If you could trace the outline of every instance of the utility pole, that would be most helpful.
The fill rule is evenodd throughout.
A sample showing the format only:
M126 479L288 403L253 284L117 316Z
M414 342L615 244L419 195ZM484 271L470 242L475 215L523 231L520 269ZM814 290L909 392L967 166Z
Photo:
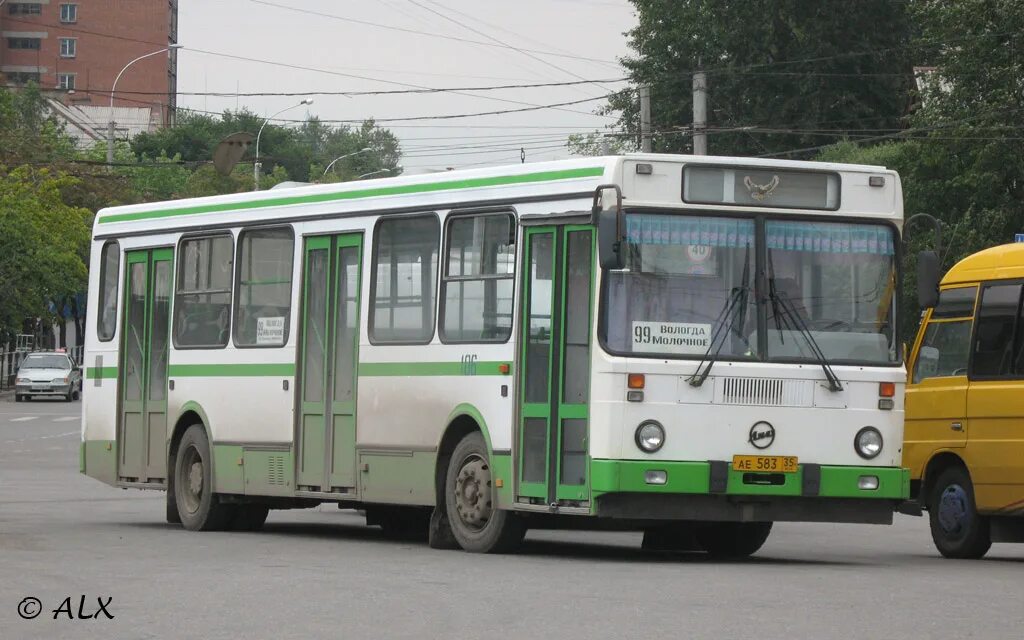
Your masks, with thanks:
M693 97L693 155L708 155L706 130L707 126L707 81L705 71L696 71L693 75L692 83Z
M642 86L639 88L640 106L641 144L641 151L645 153L652 153L651 134L651 113L650 90L650 86Z

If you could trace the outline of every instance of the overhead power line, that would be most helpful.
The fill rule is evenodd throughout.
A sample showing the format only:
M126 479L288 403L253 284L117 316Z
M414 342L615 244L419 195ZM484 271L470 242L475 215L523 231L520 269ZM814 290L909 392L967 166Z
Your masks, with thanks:
M283 5L265 0L248 0L252 3L274 7L279 9L377 28L413 34L422 36L449 40L484 46L503 48L512 48L507 45L484 41L475 40L453 36L422 31L350 18L343 16ZM620 66L617 62L576 55L531 49L522 49L531 53L555 57L567 58L599 63L616 67Z
M188 91L178 91L175 95L184 96L233 97L304 96L345 96L349 97L388 95L446 93L468 91L492 91L516 89L544 88L606 83L625 82L628 78L584 79L571 81L456 87L429 87L409 89L365 91L324 91L320 90L275 92ZM121 90L117 94L142 95L167 95L167 92ZM98 88L94 91L109 91L109 89Z

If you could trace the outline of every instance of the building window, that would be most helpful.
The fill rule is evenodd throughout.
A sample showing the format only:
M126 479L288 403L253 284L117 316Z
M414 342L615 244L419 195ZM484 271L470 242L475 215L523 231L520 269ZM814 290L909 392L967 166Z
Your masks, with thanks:
M75 90L75 74L62 73L58 75L58 84L57 88L63 90Z
M8 11L10 15L41 15L41 3L10 3Z
M22 85L27 84L31 82L39 84L40 80L40 73L36 72L8 72L4 74L11 84Z
M77 12L78 4L60 4L60 21L63 23L77 23Z
M72 58L76 57L77 49L77 39L73 38L60 38L60 56L66 58Z
M383 219L376 228L373 254L374 276L371 296L369 336L373 343L427 344L434 334L434 306L440 230L438 218L433 214L424 216Z
M441 326L441 339L447 343L470 342L506 342L511 335L512 321L512 299L515 247L515 228L512 214L490 214L453 217L448 224L445 269L442 281L443 312Z
M38 38L14 37L7 39L8 49L39 50L41 47L41 40Z
M282 346L287 342L291 307L294 242L294 236L290 228L243 230L239 242L239 260L234 329L235 346L254 347L267 347Z
M203 347L224 347L229 339L232 277L233 241L230 235L217 236L185 239L181 243L179 252L177 285L174 306L174 343L176 348Z

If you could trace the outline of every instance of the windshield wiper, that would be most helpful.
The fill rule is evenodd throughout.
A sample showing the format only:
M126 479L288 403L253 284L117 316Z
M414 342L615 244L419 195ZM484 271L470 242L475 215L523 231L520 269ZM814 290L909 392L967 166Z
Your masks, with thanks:
M788 319L785 323L788 328L797 330L806 340L816 360L823 370L828 381L828 387L832 392L842 391L843 387L838 377L833 370L820 346L813 336L809 328L795 308L791 300L776 288L771 248L767 251L767 264L769 272L769 295L771 300L777 329L778 329L781 343L782 335L779 310L783 311Z
M704 354L695 371L688 379L689 385L699 388L706 380L733 328L733 313L738 307L741 311L741 328L750 289L748 284L749 278L749 254L750 248L748 243L746 250L741 286L734 288L726 302L716 321L716 327L714 331L708 348Z

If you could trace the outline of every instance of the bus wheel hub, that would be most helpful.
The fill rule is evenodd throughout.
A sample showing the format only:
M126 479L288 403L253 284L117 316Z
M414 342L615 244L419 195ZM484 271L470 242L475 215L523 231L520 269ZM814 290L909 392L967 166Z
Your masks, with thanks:
M962 530L967 518L967 495L963 488L958 485L951 485L944 490L940 498L938 520L943 529L948 533L957 533Z
M482 528L489 519L491 507L490 491L491 485L491 479L489 469L483 460L475 458L463 464L456 481L455 493L456 509L464 523L475 528Z
M190 467L188 476L189 482L189 489L191 493L197 496L201 494L203 479L203 472L201 462L194 462Z

